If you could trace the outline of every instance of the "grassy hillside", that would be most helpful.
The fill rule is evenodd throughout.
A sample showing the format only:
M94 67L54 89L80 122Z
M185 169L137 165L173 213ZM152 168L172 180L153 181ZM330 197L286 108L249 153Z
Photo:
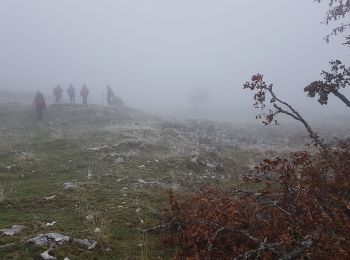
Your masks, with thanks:
M50 253L60 259L132 259L168 259L174 249L161 249L157 243L157 235L143 235L139 230L159 225L159 214L166 201L168 191L173 190L179 194L183 194L199 189L204 185L216 185L225 188L235 185L240 174L248 171L248 164L252 156L250 151L239 149L234 135L227 135L227 127L208 122L187 121L183 122L168 121L125 107L110 108L95 106L84 107L77 105L49 106L42 123L36 122L32 109L13 105L0 105L0 229L17 224L26 226L22 232L13 236L0 235L0 259L40 259L39 254L48 249L27 244L28 239L41 233L56 232L78 238L94 239L98 242L97 247L93 250L82 249L70 243L54 248ZM73 184L73 189L65 189L64 184L68 182ZM93 215L93 221L85 219L87 215Z

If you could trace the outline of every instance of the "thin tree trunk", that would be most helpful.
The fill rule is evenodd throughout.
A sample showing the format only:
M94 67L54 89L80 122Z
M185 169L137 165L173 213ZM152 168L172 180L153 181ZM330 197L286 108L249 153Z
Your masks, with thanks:
M350 107L350 103L349 99L348 99L342 94L336 90L332 91L332 93L336 96L342 101L346 104L347 107Z

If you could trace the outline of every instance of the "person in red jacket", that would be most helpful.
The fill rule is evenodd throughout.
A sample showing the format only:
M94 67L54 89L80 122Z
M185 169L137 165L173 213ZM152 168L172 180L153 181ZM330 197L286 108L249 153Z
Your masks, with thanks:
M82 103L83 105L87 105L88 104L87 99L89 94L89 90L86 86L85 84L84 84L81 90L80 94L82 97Z

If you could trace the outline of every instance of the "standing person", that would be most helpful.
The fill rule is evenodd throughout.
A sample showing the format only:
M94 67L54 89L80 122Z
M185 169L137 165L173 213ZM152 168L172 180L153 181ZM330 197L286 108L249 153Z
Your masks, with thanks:
M87 99L89 94L89 90L86 86L85 84L84 84L81 90L80 94L82 97L82 103L83 105L87 105L88 103L87 104Z
M55 97L55 104L60 104L62 99L62 95L63 89L58 85L54 88L53 92Z
M67 90L69 97L70 97L70 101L71 103L75 103L75 89L72 84L71 84Z
M114 93L112 89L111 90L110 86L107 86L107 105L111 105L112 101L113 96L114 98Z
M47 106L45 100L44 96L43 95L40 91L37 91L36 96L34 98L33 105L35 109L38 121L41 121L42 119L43 110L45 110Z

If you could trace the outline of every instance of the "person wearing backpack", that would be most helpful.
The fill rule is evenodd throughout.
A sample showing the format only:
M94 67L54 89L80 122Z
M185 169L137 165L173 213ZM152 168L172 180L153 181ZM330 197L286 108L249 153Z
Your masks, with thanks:
M37 91L37 92L34 98L33 105L35 109L36 114L38 121L40 121L42 120L43 112L47 107L45 99L43 95L40 91Z
M84 84L81 90L80 94L82 97L82 103L83 105L87 105L88 104L87 99L89 94L89 90L86 86L85 84Z

